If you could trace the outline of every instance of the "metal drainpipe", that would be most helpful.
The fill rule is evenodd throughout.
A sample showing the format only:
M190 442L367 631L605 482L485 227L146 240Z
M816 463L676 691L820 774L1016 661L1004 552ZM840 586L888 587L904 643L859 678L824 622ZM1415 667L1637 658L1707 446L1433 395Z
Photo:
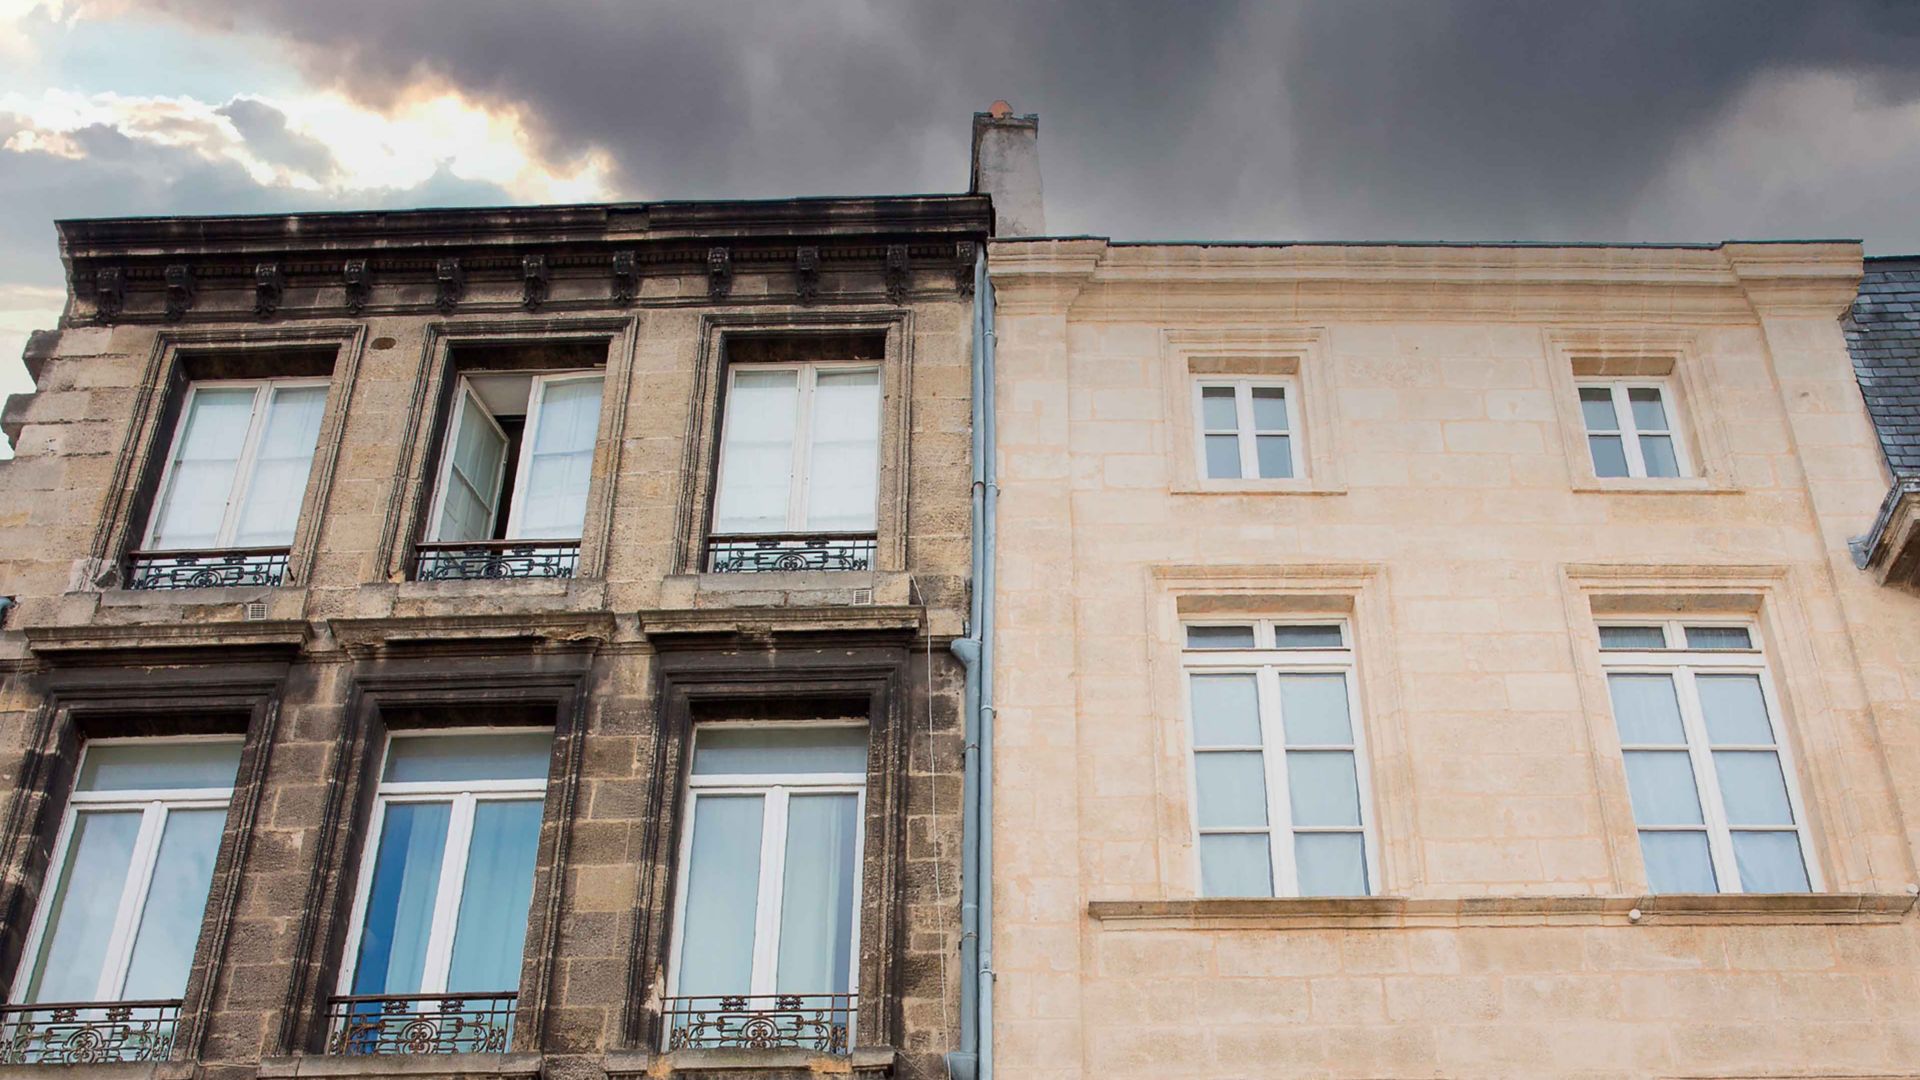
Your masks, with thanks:
M962 967L960 1047L948 1055L949 1073L956 1080L992 1080L991 942L992 822L991 756L992 734L992 630L997 487L994 482L993 307L983 245L976 262L972 387L973 475L972 492L972 592L967 636L955 640L950 647L965 670L965 711L960 962Z

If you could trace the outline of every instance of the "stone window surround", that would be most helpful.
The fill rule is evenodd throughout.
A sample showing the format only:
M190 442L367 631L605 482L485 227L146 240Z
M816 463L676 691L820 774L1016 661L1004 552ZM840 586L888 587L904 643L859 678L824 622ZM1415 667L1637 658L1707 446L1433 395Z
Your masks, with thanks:
M681 481L672 570L681 575L705 575L706 542L710 534L727 370L726 345L734 337L791 337L867 332L885 335L884 355L880 361L882 408L876 514L876 547L873 572L900 572L906 569L913 357L912 311L890 307L705 314L701 317L692 402L680 471ZM762 573L754 578L794 576Z
M869 739L855 991L860 994L854 1026L863 1047L897 1046L900 1036L894 1004L899 988L896 959L903 912L902 886L911 632L880 630L801 635L774 643L716 643L714 635L704 633L681 642L656 637L656 713L645 844L640 860L641 895L635 910L634 949L623 1029L627 1047L656 1054L663 1036L659 995L665 994L667 965L678 912L674 910L692 731L697 716L730 706L812 701L866 715Z
M1163 565L1153 567L1146 660L1154 722L1158 866L1163 895L1172 900L1199 900L1200 871L1191 818L1187 760L1190 755L1185 694L1184 626L1195 619L1270 618L1290 622L1340 618L1349 628L1356 700L1349 706L1360 718L1360 767L1369 769L1362 796L1370 799L1367 816L1371 869L1377 865L1377 878L1370 883L1376 897L1410 892L1418 883L1418 854L1413 845L1413 783L1393 642L1392 608L1384 569L1376 564L1305 563L1250 565Z
M1335 373L1327 358L1327 330L1310 328L1200 330L1167 329L1161 332L1161 376L1171 491L1180 494L1344 494L1332 404L1337 392ZM1299 469L1293 478L1204 479L1198 462L1194 388L1198 376L1282 380L1289 385L1289 415Z
M554 344L558 342L604 343L607 349L599 431L574 580L596 580L605 574L638 323L637 317L586 316L437 320L427 324L402 434L374 565L388 582L410 582L413 545L426 531L428 513L434 498L439 462L459 372L454 367L454 352L462 347ZM493 587L506 590L526 582L505 582Z
M1550 385L1565 454L1570 486L1574 491L1649 494L1737 492L1710 363L1701 353L1696 333L1637 328L1631 330L1583 329L1546 331ZM1643 379L1662 385L1670 425L1690 473L1679 478L1595 477L1579 396L1580 385L1619 379Z
M0 834L0 867L10 885L0 892L0 922L8 928L0 941L0 978L10 982L18 968L31 913L37 907L53 854L52 846L74 780L81 742L93 735L241 734L244 740L197 947L190 970L171 1058L176 1062L197 1060L203 1042L213 989L233 926L244 869L265 788L268 764L288 665L283 660L263 659L260 650L236 649L179 663L93 667L57 669L44 675L44 700L27 733L27 761Z
M302 586L311 571L344 431L347 409L366 342L366 325L358 323L299 327L172 331L156 332L151 352L136 392L135 403L108 488L108 500L89 552L92 587L113 587L121 584L122 560L137 547L146 530L144 518L152 512L148 492L157 484L171 448L174 425L168 421L186 397L181 357L207 354L229 357L329 348L334 350L328 396L282 587Z
M289 978L278 1031L269 1036L268 1056L317 1052L326 1038L326 1003L337 985L359 875L371 869L360 865L388 727L386 713L449 713L478 704L512 712L494 726L551 726L554 734L511 1051L525 1054L542 1046L555 971L567 847L575 811L588 700L586 684L597 642L529 649L524 643L453 639L408 644L401 656L383 656L377 648L353 650L360 656L331 756L328 795ZM418 725L410 716L395 727Z
M1810 642L1812 634L1791 570L1775 565L1678 565L1566 564L1562 569L1562 583L1586 735L1615 895L1648 891L1599 642L1598 623L1636 619L1735 615L1751 620L1764 644L1767 665L1780 707L1781 742L1789 748L1805 814L1805 850L1811 878L1826 885L1822 896L1868 888L1874 873L1858 856L1868 844L1847 794L1856 784L1840 773L1840 747L1846 737L1830 704Z

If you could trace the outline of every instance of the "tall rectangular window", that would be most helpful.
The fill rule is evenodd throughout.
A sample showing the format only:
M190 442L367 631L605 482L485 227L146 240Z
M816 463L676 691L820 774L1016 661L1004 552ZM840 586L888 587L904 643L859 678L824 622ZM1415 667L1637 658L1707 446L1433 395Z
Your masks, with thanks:
M239 739L147 738L93 741L87 744L59 831L46 884L33 918L11 1000L15 1006L135 1002L131 1010L19 1011L0 1022L0 1039L21 1056L8 1061L147 1060L166 1057L200 933L241 750ZM98 1040L104 1058L66 1057L74 1041Z
M1275 479L1296 477L1301 471L1291 383L1272 380L1232 380L1202 379L1193 383L1200 473L1204 479Z
M677 918L669 979L667 1048L738 1045L743 1033L757 1028L778 1044L843 1054L850 1044L858 936L866 756L865 726L731 724L704 725L696 730L681 850Z
M1671 397L1664 384L1657 382L1616 381L1580 384L1577 388L1595 477L1675 478L1690 475L1688 458L1674 420Z
M1356 701L1352 652L1344 622L1295 623L1264 621L1188 624L1183 658L1189 706L1195 824L1203 896L1367 896L1376 880L1363 744Z
M332 1053L494 1052L507 1050L518 989L552 741L551 732L458 731L396 735L390 739L376 795L337 1002L333 1011ZM408 1043L404 1026L416 1020L430 1033Z
M1627 783L1651 890L1659 893L1808 892L1817 882L1790 756L1762 650L1750 624L1648 621L1600 626L1603 665L1622 749Z

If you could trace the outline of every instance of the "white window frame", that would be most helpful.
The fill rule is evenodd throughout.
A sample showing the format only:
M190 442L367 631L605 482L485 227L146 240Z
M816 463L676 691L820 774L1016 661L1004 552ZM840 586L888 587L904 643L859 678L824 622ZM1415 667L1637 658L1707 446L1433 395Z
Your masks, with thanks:
M540 411L547 385L564 382L602 380L604 405L604 371L596 368L531 374L531 384L519 452L514 463L515 477L504 540L519 539L519 527L532 450L538 431ZM428 521L428 543L440 542L441 517L452 474L455 443L466 408L477 405L481 414L506 443L507 438L493 414L486 409L465 373L459 379L455 404L444 430L438 475ZM501 491L506 463L504 458L493 482L495 500ZM513 372L487 372L491 374L517 374ZM499 508L496 501L494 511L497 516Z
M1590 471L1596 479L1607 480L1637 479L1659 481L1688 478L1696 475L1676 407L1676 396L1669 380L1658 378L1628 378L1624 379L1579 379L1575 380L1576 408L1582 428L1582 441ZM1678 477L1649 477L1640 443L1642 434L1632 410L1630 396L1631 390L1652 390L1660 395L1661 407L1669 422L1666 430L1646 430L1647 435L1668 437L1674 449ZM1589 436L1616 434L1620 437L1628 468L1628 477L1599 477ZM1609 391L1618 427L1613 431L1596 431L1586 426L1584 404L1579 398L1580 392L1589 389L1605 389Z
M188 384L187 393L166 448L162 472L143 537L142 552L203 549L157 549L152 546L159 529L174 478L177 448L192 414L195 399L202 390L255 388L255 397L232 483L212 550L232 547L240 510L244 506L254 477L260 440L265 428L272 396L281 390L330 386L330 379L323 377L297 377L259 380L197 380Z
M1293 842L1295 833L1361 834L1369 895L1380 895L1379 843L1372 808L1371 768L1350 621L1340 618L1190 618L1180 623L1182 658L1182 706L1185 722L1187 775L1194 878L1197 890L1204 888L1199 839L1201 835L1268 835L1274 897L1301 896ZM1360 826L1293 826L1286 758L1288 750L1340 750L1353 752L1359 803ZM1261 827L1200 827L1196 754L1217 752L1261 752L1266 786L1267 824ZM1254 674L1262 742L1257 746L1213 746L1196 749L1191 680L1195 674ZM1283 674L1337 674L1344 675L1352 744L1287 744L1280 706L1279 677ZM1242 649L1188 647L1186 629L1209 626L1254 627L1254 648ZM1275 645L1276 626L1339 626L1342 644L1336 648L1281 648Z
M754 950L748 995L761 996L775 994L784 879L788 803L792 795L851 794L855 795L855 852L849 956L849 994L859 995L861 927L866 831L866 773L736 774L694 775L690 756L680 832L668 972L668 996L679 995L687 891L691 878L696 799L703 795L757 795L764 796L754 934ZM705 728L791 730L797 726L868 731L868 725L831 722L757 721L730 721L694 727L693 747L697 754L699 733ZM856 1045L852 1014L848 1015L848 1046Z
M88 754L96 746L164 741L170 744L190 742L242 744L243 738L231 736L167 736L92 739L85 744L55 840L55 858L50 862L12 985L10 1004L28 1004L25 1000L48 925L60 880L72 855L71 842L80 812L139 811L142 817L105 954L107 959L92 1001L102 1003L119 1000L130 966L137 933L142 919L168 814L174 810L229 809L234 788L161 788L87 792L76 789Z
M1608 618L1595 626L1661 627L1668 647L1657 650L1600 649L1603 675L1624 674L1672 675L1687 751L1707 835L1713 872L1720 893L1744 893L1732 844L1732 832L1795 832L1812 894L1825 891L1823 878L1810 833L1786 720L1766 659L1760 628L1749 619L1685 618ZM1783 826L1733 826L1728 822L1712 754L1716 751L1767 751L1777 753L1794 822L1790 830ZM1774 744L1711 744L1694 679L1699 674L1757 674ZM1690 627L1738 627L1747 630L1752 648L1744 649L1694 649L1686 647L1685 628ZM1677 751L1679 746L1625 742L1620 740L1608 682L1608 707L1619 749L1622 784L1627 784L1624 753L1631 751ZM1643 825L1634 818L1636 851L1639 831L1699 832L1700 826Z
M356 890L336 994L351 996L387 806L394 803L452 803L443 851L420 988L411 994L426 996L444 994L451 964L455 930L460 909L475 812L480 802L544 801L549 778L544 774L536 778L393 782L383 779L395 741L458 736L508 735L551 730L510 727L464 727L389 734L382 752L372 814L359 857ZM519 986L488 989L492 992L518 993Z
M884 412L887 389L881 363L873 360L727 364L727 388L722 404L722 421L709 518L713 537L760 535L723 532L719 527L720 499L727 478L727 450L733 418L734 377L742 370L757 372L792 370L799 372L796 378L796 417L788 483L788 497L785 526L779 534L815 534L807 525L812 446L813 394L818 375L822 372L873 371L876 377L876 408ZM875 449L874 466L878 477L885 434L883 423ZM877 531L879 489L876 483L875 527Z
M1201 483L1237 483L1249 481L1284 481L1305 479L1306 475L1302 438L1298 380L1290 377L1230 377L1199 375L1192 378L1191 403L1195 436L1196 470ZM1208 429L1205 418L1204 389L1230 387L1234 390L1236 413L1236 435L1240 462L1240 477L1214 477L1209 475L1206 448L1207 436L1230 434L1223 429ZM1255 425L1252 392L1256 388L1277 388L1283 390L1283 404L1288 426L1286 430L1260 430ZM1290 476L1272 477L1260 475L1257 440L1263 435L1285 435L1288 439Z

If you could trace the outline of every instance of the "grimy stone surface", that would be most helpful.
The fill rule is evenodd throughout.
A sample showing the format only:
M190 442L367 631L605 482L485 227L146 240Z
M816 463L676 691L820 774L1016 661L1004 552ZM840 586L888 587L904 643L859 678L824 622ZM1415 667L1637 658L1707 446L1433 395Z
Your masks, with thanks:
M1841 332L1862 268L1857 245L1797 244L1667 248L1118 245L1095 239L997 239L988 256L997 307L999 464L994 1038L1000 1075L1030 1080L1298 1077L1912 1077L1920 1074L1920 926L1912 907L1920 835L1920 601L1854 568L1846 542L1870 526L1889 481ZM1380 867L1375 900L1199 901L1179 646L1181 616L1231 613L1350 618ZM1783 709L1825 896L1649 898L1597 651L1596 614L1749 614L1759 626ZM1194 371L1288 374L1297 381L1305 479L1209 486L1195 478L1190 386ZM1700 476L1662 483L1595 481L1585 456L1574 373L1667 374Z

